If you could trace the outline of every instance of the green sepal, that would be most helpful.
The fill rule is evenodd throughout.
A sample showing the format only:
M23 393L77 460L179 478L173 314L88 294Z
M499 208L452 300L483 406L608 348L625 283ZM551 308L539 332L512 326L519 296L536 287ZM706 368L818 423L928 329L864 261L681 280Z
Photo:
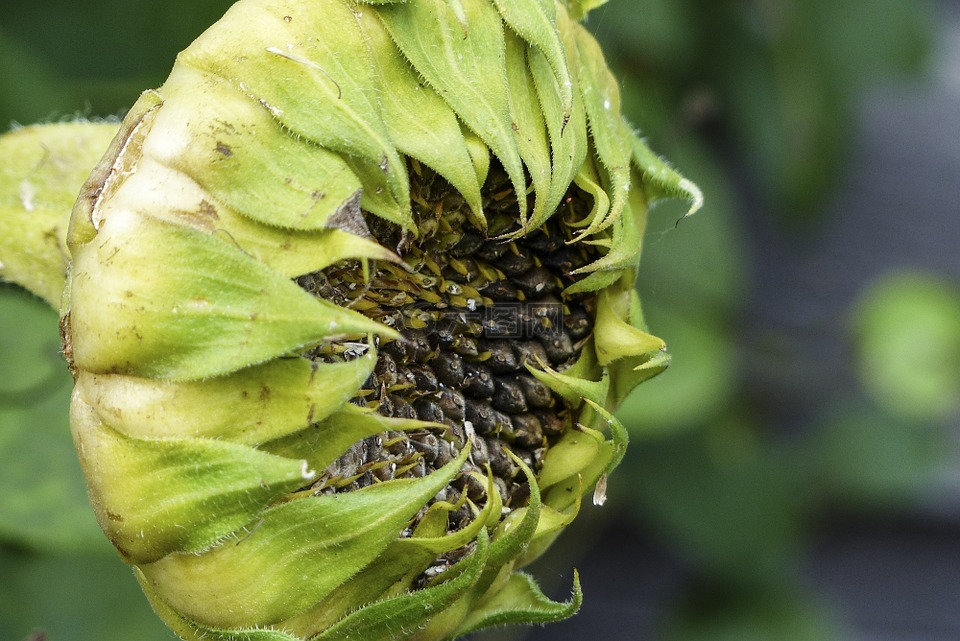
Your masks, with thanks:
M607 396L610 384L609 374L604 370L600 381L594 381L577 376L559 372L544 364L535 367L527 363L526 368L534 376L549 387L552 391L558 394L574 407L578 407L583 399L593 399L602 402Z
M313 606L382 554L424 504L451 481L468 456L470 449L465 447L458 458L425 478L390 481L345 494L299 498L264 511L259 521L247 535L206 551L203 555L175 554L140 568L145 578L160 599L198 625L216 628L254 626L289 618Z
M545 504L558 511L564 511L579 501L579 495L586 489L593 488L602 476L609 474L622 460L628 444L628 433L622 423L600 405L589 402L579 418L584 423L598 427L608 427L611 434L611 440L598 439L596 455L577 472L551 486L546 493ZM600 432L594 431L594 435L599 436ZM580 455L585 462L583 451Z
M80 190L70 216L66 242L70 251L95 239L103 218L99 207L113 198L119 186L124 184L126 178L136 173L136 164L139 159L145 133L149 128L155 113L164 102L156 91L147 90L140 95L121 123L118 131L100 160L93 168ZM132 149L137 153L127 153Z
M466 125L473 130L498 158L509 176L518 196L520 221L527 217L524 172L512 129L507 89L504 34L500 15L487 0L465 0L462 4L466 19L466 27L448 3L441 0L419 0L415 2L387 5L379 8L379 15L401 52Z
M505 23L528 44L539 51L548 62L553 71L560 90L561 103L564 107L564 115L569 114L572 109L573 95L573 82L567 66L566 53L556 27L556 8L552 0L493 0Z
M536 531L540 517L542 505L540 484L533 472L519 457L508 451L507 452L523 473L530 488L530 495L527 506L522 510L516 510L501 522L492 542L489 558L489 568L481 582L484 592L502 567L523 553Z
M509 451L507 452L523 473L530 488L530 496L526 507L512 512L500 522L493 538L488 559L487 567L479 580L475 589L476 594L481 595L496 589L496 584L505 580L511 571L515 560L525 553L537 529L542 509L541 492L536 477L531 469L518 457Z
M533 82L527 70L528 66L526 56L527 43L511 32L506 32L505 37L510 110L514 124L516 144L531 180L535 196L534 207L531 217L531 221L543 221L551 215L559 204L566 187L555 188L552 178L551 154L545 125ZM527 232L528 221L520 219L521 227L515 234L522 235Z
M593 463L600 455L604 447L605 439L601 433L591 428L580 425L563 434L559 441L547 451L539 477L539 482L541 489L546 489L581 472Z
M521 567L529 565L547 551L564 529L573 522L579 513L582 501L583 487L581 482L577 491L572 493L573 504L565 506L561 509L556 509L545 503L542 507L541 516L539 520L537 529L529 544L522 555L516 560L516 566Z
M581 221L570 223L574 227L588 227L595 221L603 220L610 208L610 198L606 191L601 184L601 180L596 167L591 159L581 165L573 180L575 185L591 196L593 203L592 211Z
M280 456L305 459L313 469L324 469L338 458L353 444L365 438L391 430L399 431L421 429L425 427L436 427L436 424L413 419L405 419L385 417L373 411L347 403L325 419L281 438L261 445L261 449Z
M552 184L554 189L548 200L552 201L559 195L561 199L567 188L579 173L587 157L589 146L585 110L580 92L573 92L572 109L565 110L561 97L561 89L548 61L538 49L532 48L527 51L527 59L547 130L552 156ZM579 65L576 59L576 52L567 47L567 67L574 74ZM570 29L569 20L563 11L558 11L558 29L562 36L564 29ZM554 212L546 208L541 214L543 220L531 219L528 226L534 230Z
M595 217L582 235L589 235L602 230L623 214L630 188L631 160L631 132L621 117L620 91L616 80L608 68L599 44L583 27L577 25L573 30L580 65L578 78L590 129L595 154L608 179L604 186L610 198L610 209L601 217Z
M600 291L612 285L622 278L622 272L618 271L599 271L590 274L576 281L565 289L564 293L568 295Z
M491 597L473 608L463 623L457 631L457 635L466 635L488 627L521 624L545 624L564 620L576 614L582 603L582 592L578 573L574 569L572 593L571 599L565 603L555 602L544 595L532 577L525 573L519 572L512 574L506 586Z
M359 161L369 171L378 170L385 178L390 193L403 213L402 218L391 221L406 227L411 227L409 186L404 163L390 140L377 103L379 97L367 48L353 12L344 2L325 2L322 9L290 0L249 0L228 10L221 20L178 56L178 62L218 75L235 83L238 91L266 108L276 120L293 134Z
M339 154L299 140L272 117L267 109L239 92L229 80L180 63L158 91L164 101L153 122L154 135L145 140L144 153L189 175L214 198L240 214L267 225L309 231L321 230L342 208L355 206L362 184Z
M631 325L623 319L625 310L620 311L615 308L616 303L610 290L603 290L598 297L594 337L597 357L600 365L604 367L621 358L664 351L666 346L663 340L645 332Z
M671 357L665 350L652 353L631 355L616 360L608 366L611 373L612 384L606 407L617 408L621 403L637 385L661 373L670 365ZM630 325L643 331L645 327L639 294L635 290L631 290L627 320Z
M284 622L284 627L304 638L309 638L322 631L356 608L358 604L368 603L403 593L413 582L436 558L437 553L415 546L403 545L404 538L398 538L378 557L376 563L372 564L343 584L315 606ZM448 518L446 513L438 509L430 509L416 526L413 535L419 537L441 537L447 532Z
M372 239L365 238L340 229L328 229L317 232L290 232L250 226L242 237L238 234L233 237L245 252L285 277L291 278L320 271L338 262L348 259L369 259L398 262L399 258L392 252Z
M680 198L688 201L690 206L684 217L694 214L702 207L704 200L702 192L696 184L681 175L661 158L654 153L637 134L631 137L633 156L633 161L641 177L645 193L649 201L671 198Z
M621 272L630 269L635 269L639 263L642 245L642 232L646 222L645 211L640 215L635 215L632 208L629 204L620 216L616 217L612 222L609 238L599 238L583 242L589 244L608 248L607 253L595 261L572 272L574 274L594 273L605 271Z
M279 630L267 629L225 630L204 629L194 625L194 633L198 641L304 641L304 639Z
M481 185L456 115L442 98L428 86L423 85L373 12L362 12L358 18L375 63L374 70L381 85L380 106L388 132L400 152L417 159L444 177L464 197L477 224L484 225Z
M600 403L595 403L589 399L585 399L586 403L597 413L600 419L610 431L611 437L609 442L612 446L613 456L601 470L598 475L585 474L585 481L590 487L596 479L591 479L592 475L598 478L603 475L611 473L621 462L626 452L629 442L629 433L621 422Z
M564 0L572 16L576 20L583 20L590 11L605 4L609 0Z
M190 117L195 110L175 111L185 99L165 101L157 91L147 91L136 102L110 150L88 179L74 208L68 245L81 245L94 238L104 215L100 206L119 207L180 224L186 224L218 236L287 277L318 271L343 258L371 258L398 261L393 253L372 240L338 229L359 216L359 183L349 165L337 160L334 179L341 179L351 188L341 195L347 199L319 221L328 227L315 230L292 229L283 225L285 215L302 211L307 205L296 200L300 182L325 175L320 161L337 157L313 145L297 142L286 150L283 143L294 139L268 118L268 129L259 128L253 138L259 141L274 129L282 155L294 158L307 153L299 172L311 175L298 177L288 163L286 176L277 177L270 167L264 168L252 162L233 172L234 186L214 169L223 165L224 150L229 146L218 134L215 152L222 160L208 163L213 169L183 160L184 154L205 158L203 149L215 145L200 134L182 140L180 119ZM171 77L174 96L178 84L201 84L214 77L180 65ZM276 201L284 210L279 214L258 200L247 202L238 190L269 192L258 197ZM230 132L244 127L240 122L223 124L224 120L215 118L207 133L216 135L221 127ZM239 147L237 152L229 151L231 160L245 158ZM313 190L309 197L327 198L320 190ZM382 183L382 171L373 176ZM327 155L310 158L309 152ZM202 79L190 83L192 74ZM241 208L239 213L223 203ZM255 176L247 181L246 172ZM387 198L394 211L396 204Z
M221 377L181 382L116 375L99 375L79 370L76 380L76 389L81 398L94 407L101 418L114 429L134 438L213 438L249 445L256 445L292 434L327 418L353 397L372 372L376 362L376 354L372 351L359 358L341 363L315 363L300 357L278 359Z
M488 175L491 162L491 155L489 147L484 143L482 139L465 127L461 127L461 131L473 164L477 179L479 184L483 185ZM486 230L486 219L483 217L482 222L481 229Z
M611 394L609 399L610 407L617 408L637 385L658 375L667 369L672 361L669 353L662 351L651 354L627 357L614 362L609 366L615 384L610 389Z
M270 455L242 445L220 441L197 439L144 440L126 437L101 422L94 411L75 394L71 407L71 428L87 481L90 498L102 528L118 550L130 563L148 563L174 551L198 552L253 521L265 507L287 492L309 483L317 476L304 462Z
M255 260L229 242L189 227L118 210L109 212L102 221L96 241L74 249L70 318L72 355L77 368L97 373L116 373L181 380L195 380L229 373L321 342L325 338L347 334L377 334L396 338L395 332L354 312L311 296L294 283ZM146 269L143 265L159 265L164 269Z
M315 637L310 641L406 641L412 638L432 620L458 600L465 596L478 579L486 563L489 546L489 538L484 529L477 536L477 548L472 554L444 573L442 582L423 589L390 598L365 606L350 614Z
M468 525L453 533L440 536L415 536L398 539L396 544L402 548L417 548L438 555L467 545L479 536L481 531L485 529L494 514L494 507L502 504L499 500L499 494L493 482L493 477L489 475L487 487L487 500L483 509L475 515L473 519ZM499 511L495 516L499 519ZM498 499L493 499L494 494Z
M292 278L319 271L345 259L369 259L398 262L399 258L392 252L372 239L338 228L329 228L317 231L299 231L268 226L236 213L225 207L219 207L206 201L201 193L197 191L182 210L169 207L175 201L171 195L167 197L167 205L145 210L145 214L179 223L186 223L211 233L234 245L245 253L287 278ZM338 212L337 216L343 214L344 226L349 227L348 221L360 216L359 198ZM331 224L340 224L338 216L330 220ZM209 217L216 217L216 223L211 225Z
M58 309L65 282L68 256L65 239L70 211L84 180L108 147L119 126L113 123L76 122L25 127L3 134L0 138L0 233L0 281L15 282L42 298L54 308Z

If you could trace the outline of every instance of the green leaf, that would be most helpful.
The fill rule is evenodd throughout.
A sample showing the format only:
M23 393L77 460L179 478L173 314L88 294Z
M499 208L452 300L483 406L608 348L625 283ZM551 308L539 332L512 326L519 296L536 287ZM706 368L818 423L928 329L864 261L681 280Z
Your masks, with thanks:
M77 394L94 407L101 418L113 428L135 438L215 438L248 445L255 445L291 434L328 417L354 396L372 371L376 361L376 354L371 352L360 358L341 363L317 363L301 358L280 359L244 369L226 376L195 381L179 382L109 374L99 375L81 371L77 377Z
M200 625L214 628L261 625L293 616L311 607L381 555L423 505L453 478L470 452L465 448L459 457L439 470L423 478L396 480L340 495L299 498L267 510L258 525L240 540L227 542L200 555L175 554L140 568L152 591L172 608Z
M290 281L242 252L233 243L195 229L127 212L118 203L116 211L100 211L104 218L95 241L75 249L70 311L73 357L77 368L96 373L115 373L193 381L227 373L318 343L331 336L370 333L393 336L395 332L356 313L311 296Z
M519 624L544 624L559 621L573 616L580 608L582 601L582 594L578 573L574 570L573 594L569 602L563 603L554 602L544 595L532 577L524 573L513 574L506 586L491 598L472 610L457 633L462 636L488 627Z
M174 551L198 552L255 520L264 508L285 493L309 484L317 475L303 460L293 460L271 455L242 445L221 441L197 439L141 440L124 436L99 420L94 410L76 397L71 407L71 425L77 450L86 476L89 493L102 529L130 563L150 562Z
M65 239L70 211L84 180L106 149L118 128L117 124L79 122L21 128L0 136L0 235L0 279L16 282L45 300L54 308L58 309L65 282L68 255Z
M505 168L518 195L526 192L523 170L511 125L506 77L505 46L502 23L499 14L486 0L465 0L462 5L466 15L466 27L458 18L449 5L441 0L423 0L380 7L378 14L400 49L413 66L448 104L464 123L475 132L497 157ZM519 197L520 219L526 218L526 199Z

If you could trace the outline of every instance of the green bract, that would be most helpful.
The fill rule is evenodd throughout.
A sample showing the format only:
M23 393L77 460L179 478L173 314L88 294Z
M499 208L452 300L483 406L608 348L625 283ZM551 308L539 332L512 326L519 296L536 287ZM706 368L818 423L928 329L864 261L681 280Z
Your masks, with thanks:
M576 20L601 2L537 0L243 0L180 55L165 85L141 95L75 204L66 241L73 259L61 314L65 351L76 380L70 423L99 523L136 575L158 614L185 640L444 640L494 624L557 621L580 607L579 584L569 603L550 602L520 568L538 556L575 516L583 493L601 484L623 456L627 433L611 413L633 386L666 368L664 343L645 332L634 284L647 208L655 198L683 196L699 207L699 191L652 154L621 116L619 90L595 41ZM519 319L524 329L502 341L504 323ZM519 310L517 318L496 317L503 309Z

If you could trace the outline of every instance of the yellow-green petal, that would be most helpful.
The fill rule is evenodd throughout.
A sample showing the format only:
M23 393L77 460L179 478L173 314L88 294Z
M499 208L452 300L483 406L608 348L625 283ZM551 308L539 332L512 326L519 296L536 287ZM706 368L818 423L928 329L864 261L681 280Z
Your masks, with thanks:
M347 494L302 498L268 509L262 516L262 522L244 538L223 544L200 555L176 554L140 567L145 579L160 598L187 618L211 627L238 627L268 624L296 614L316 603L360 570L377 559L424 503L451 480L465 460L469 450L465 447L461 455L443 468L423 478L390 481Z
M393 331L358 314L312 297L293 283L252 258L231 243L195 229L121 211L111 211L102 222L95 240L75 250L70 315L73 360L77 368L97 373L112 373L191 380L221 375L280 356L332 336L371 332L393 337Z
M346 3L338 0L324 0L321 6L311 6L289 0L248 0L231 8L213 29L207 31L178 57L178 62L219 75L231 81L240 95L261 105L292 134L357 160L369 172L377 169L385 178L386 186L403 215L396 223L409 227L409 189L405 166L390 140L379 110L377 88L364 39L353 13Z
M299 357L275 360L220 377L184 382L110 374L77 373L76 389L79 397L94 408L102 420L118 431L135 438L214 438L250 445L271 441L301 430L330 416L352 397L371 373L376 362L376 354L371 352L358 359L342 363L314 363Z
M302 461L273 456L238 444L201 439L142 440L124 436L99 420L92 408L75 396L71 408L71 428L100 525L120 552L132 563L151 562L173 551L199 552L220 539L250 524L264 508L285 493L310 483L317 474Z
M361 12L358 18L375 64L374 69L380 84L380 104L387 130L401 153L419 160L448 180L467 201L475 221L484 225L480 190L481 185L456 114L430 86L421 82L410 65L397 48L382 24L372 12Z
M534 208L531 216L534 223L544 220L553 213L562 198L567 186L562 183L554 183L551 162L551 152L547 138L546 128L532 80L527 72L527 43L509 31L506 35L507 69L507 79L509 87L510 112L514 123L516 144L529 174L535 196ZM523 221L526 228L527 222Z
M215 199L243 215L268 225L303 230L319 230L343 207L355 207L362 186L340 155L316 145L306 144L283 126L260 104L243 95L225 78L184 65L177 65L158 92L164 102L152 126L156 133L147 139L144 153L189 175Z
M335 412L320 421L305 428L262 445L263 450L282 456L306 459L311 467L318 469L324 469L346 451L349 446L367 437L376 435L391 430L400 431L418 429L436 425L413 419L403 419L383 416L372 411L349 403L343 405Z
M451 107L465 124L473 130L498 158L507 172L518 195L526 192L523 168L511 126L506 78L505 44L502 24L499 13L485 0L463 0L466 23L461 23L450 5L442 0L417 0L419 1L383 6L378 13L396 43L413 66ZM526 218L525 198L519 198L520 219Z
M557 32L556 21L556 8L552 0L493 0L504 20L514 32L530 45L538 50L548 62L554 72L560 91L561 101L567 114L572 109L573 95L573 83L567 65L566 53Z
M447 608L463 597L478 579L487 560L488 537L484 529L476 536L477 548L473 553L445 573L443 582L422 589L379 601L351 613L310 641L395 641L399 639L430 639L429 632L425 636L422 630L428 629L431 622Z

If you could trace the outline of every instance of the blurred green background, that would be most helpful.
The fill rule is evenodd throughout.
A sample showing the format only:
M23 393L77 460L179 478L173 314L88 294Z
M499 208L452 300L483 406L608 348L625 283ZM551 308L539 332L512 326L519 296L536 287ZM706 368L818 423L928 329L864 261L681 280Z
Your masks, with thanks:
M904 0L613 0L588 20L622 79L626 111L652 144L704 190L708 205L695 217L681 221L682 203L659 204L652 213L640 284L648 322L669 344L675 362L666 374L644 385L619 412L632 433L632 449L611 482L608 505L580 519L537 570L546 585L562 598L575 563L584 574L585 608L575 619L543 630L494 632L483 638L715 641L865 639L918 641L960 638L960 459L957 437L960 397L960 217L956 216L960 197L960 10L953 4ZM151 613L132 577L101 535L90 513L65 420L70 382L58 352L56 315L13 286L0 291L0 640L21 641L42 630L48 641L173 640ZM225 0L35 0L29 3L0 0L0 126L122 115L142 89L160 84L178 52L231 4Z

